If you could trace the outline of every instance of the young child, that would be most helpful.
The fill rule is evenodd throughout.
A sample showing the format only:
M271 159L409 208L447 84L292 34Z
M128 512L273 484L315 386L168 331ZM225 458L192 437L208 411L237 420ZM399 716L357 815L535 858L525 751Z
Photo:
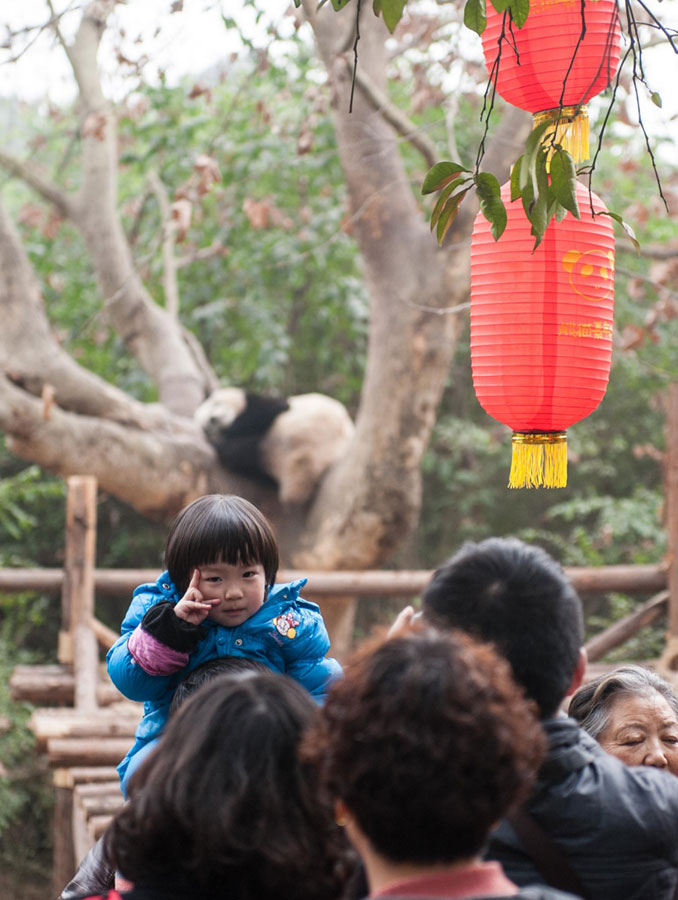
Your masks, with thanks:
M247 500L233 495L212 494L193 501L179 513L170 529L165 550L165 571L156 582L138 586L121 627L121 636L107 654L108 672L114 684L128 699L146 702L134 745L118 767L124 794L131 775L164 728L175 689L186 674L208 660L228 656L250 657L297 680L318 702L323 699L330 681L342 674L338 661L325 656L329 648L329 638L318 606L298 596L307 579L275 585L279 556L277 541L265 516Z

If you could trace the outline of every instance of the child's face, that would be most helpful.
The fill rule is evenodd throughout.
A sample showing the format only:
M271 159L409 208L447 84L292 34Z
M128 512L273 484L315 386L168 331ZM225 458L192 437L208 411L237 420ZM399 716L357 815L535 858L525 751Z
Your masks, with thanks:
M241 624L251 617L263 604L266 594L266 580L262 564L242 565L235 565L219 562L199 567L200 578L198 588L205 600L218 600L206 617L223 626L234 627Z

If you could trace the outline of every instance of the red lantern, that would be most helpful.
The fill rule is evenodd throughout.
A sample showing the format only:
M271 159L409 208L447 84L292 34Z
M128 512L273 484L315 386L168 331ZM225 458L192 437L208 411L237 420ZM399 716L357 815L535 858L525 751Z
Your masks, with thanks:
M474 223L471 253L471 352L474 387L480 404L491 416L513 428L513 458L509 487L562 486L566 485L566 456L565 429L592 413L600 403L608 383L612 351L614 284L614 236L610 216L591 214L589 191L577 184L577 198L582 219L578 220L568 213L560 223L552 219L537 250L520 200L510 203L510 184L505 184L501 193L507 209L507 226L499 242L494 242L488 221L479 213ZM593 193L591 197L596 214L605 210L603 202Z
M619 61L620 45L620 26L616 0L531 0L529 16L523 27L509 26L509 14L499 13L487 2L487 24L481 38L487 69L496 82L498 92L507 102L535 114L535 126L546 120L553 120L557 133L556 140L568 149L576 161L588 158L588 117L582 105L606 88L614 76ZM497 72L494 66L501 52Z

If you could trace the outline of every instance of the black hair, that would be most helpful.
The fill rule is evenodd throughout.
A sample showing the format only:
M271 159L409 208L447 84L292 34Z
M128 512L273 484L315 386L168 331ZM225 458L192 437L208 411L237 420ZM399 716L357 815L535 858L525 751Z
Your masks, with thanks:
M176 688L170 704L169 715L173 716L188 697L205 684L219 676L227 674L233 677L241 675L245 677L248 673L257 672L270 672L271 668L259 660L246 657L228 656L209 660L203 663L192 670L180 681Z
M197 897L207 894L215 900L335 900L341 893L349 857L346 841L336 825L331 806L320 801L315 770L301 761L297 752L302 735L317 714L317 706L307 692L289 677L268 672L241 676L221 675L198 689L172 717L156 750L145 759L130 787L128 803L114 819L105 836L106 858L139 887L189 886Z
M279 550L273 528L261 511L249 501L235 495L211 494L198 498L184 508L176 517L170 529L165 550L165 566L180 595L185 593L195 569L201 566L219 562L235 565L262 564L268 588L275 583L279 562Z
M529 791L544 751L544 738L537 718L535 704L526 702L521 689L514 683L508 663L489 646L479 644L460 632L443 633L429 629L365 647L347 665L344 678L333 684L317 722L306 737L304 750L321 768L324 786L335 799L341 800L375 850L389 861L425 865L448 864L475 856L480 851L492 826Z
M467 543L443 566L437 570L422 597L423 618L440 627L461 629L484 641L492 641L510 662L515 678L538 704L542 717L554 715L572 683L583 639L583 617L579 597L559 564L541 548L529 545L515 538L491 538L478 543Z

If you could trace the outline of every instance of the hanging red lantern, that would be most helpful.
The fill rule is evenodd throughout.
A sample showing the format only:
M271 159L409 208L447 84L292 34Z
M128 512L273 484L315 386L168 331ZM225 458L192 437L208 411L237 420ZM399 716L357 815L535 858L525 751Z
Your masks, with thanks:
M565 429L594 411L602 399L608 383L612 351L614 287L614 239L612 223L601 200L578 183L577 196L581 217L578 221L569 211L561 222L552 219L539 246L533 252L534 238L520 200L510 203L510 184L505 184L501 192L507 211L507 227L498 243L492 237L489 222L479 212L474 225L471 252L471 356L475 392L485 412L514 430L510 487L563 487L566 483L567 463Z
M616 0L531 0L529 16L521 29L510 23L508 13L497 12L488 0L487 7L487 24L482 35L482 44L487 68L501 96L513 105L533 113L536 125L548 120L553 120L556 139L578 161L588 159L588 117L583 105L606 88L616 72L620 51L620 24Z

